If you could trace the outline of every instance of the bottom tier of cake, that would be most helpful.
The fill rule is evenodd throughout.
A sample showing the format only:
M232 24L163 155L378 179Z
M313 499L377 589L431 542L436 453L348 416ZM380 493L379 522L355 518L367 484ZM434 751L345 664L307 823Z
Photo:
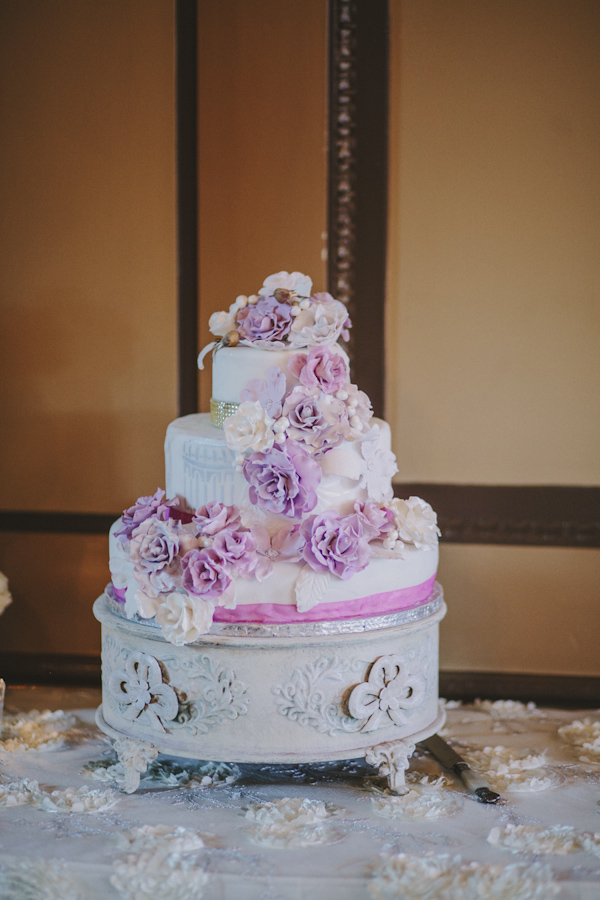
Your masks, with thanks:
M445 719L438 702L438 626L446 610L440 585L436 585L428 602L414 609L383 616L299 625L214 624L210 634L191 644L177 646L164 641L158 629L120 616L107 594L95 602L94 613L102 625L103 702L96 715L99 727L112 738L127 773L126 791L136 790L140 775L159 753L186 758L236 763L300 763L364 757L388 777L392 790L403 792L405 771L416 742L438 731Z

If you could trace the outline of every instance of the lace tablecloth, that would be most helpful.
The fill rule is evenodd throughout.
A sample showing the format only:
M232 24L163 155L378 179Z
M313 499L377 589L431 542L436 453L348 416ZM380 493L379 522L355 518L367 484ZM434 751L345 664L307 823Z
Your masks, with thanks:
M0 899L5 900L214 900L404 900L547 900L599 900L600 890L600 711L561 711L504 701L447 705L448 720L443 734L503 797L498 806L484 805L465 792L461 784L419 748L407 773L411 791L402 798L387 793L383 780L362 761L295 767L241 766L204 763L159 757L132 796L118 791L122 773L107 739L95 729L93 710L6 715L0 749Z

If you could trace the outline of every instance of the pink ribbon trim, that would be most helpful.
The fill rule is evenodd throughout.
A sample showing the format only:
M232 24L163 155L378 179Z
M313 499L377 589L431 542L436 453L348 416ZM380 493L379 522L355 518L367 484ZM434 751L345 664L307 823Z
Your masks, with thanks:
M292 623L323 621L382 615L415 607L427 601L433 589L436 577L434 574L430 579L416 586L372 595L354 600L335 603L322 603L305 612L299 612L295 606L280 604L253 604L241 605L232 610L217 606L213 617L215 622Z

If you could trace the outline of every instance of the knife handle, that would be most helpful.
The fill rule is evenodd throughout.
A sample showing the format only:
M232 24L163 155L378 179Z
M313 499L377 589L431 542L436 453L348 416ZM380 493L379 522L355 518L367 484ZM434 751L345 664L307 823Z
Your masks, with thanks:
M457 763L454 767L455 771L459 776L469 791L475 793L480 788L489 788L488 783L484 780L465 763Z

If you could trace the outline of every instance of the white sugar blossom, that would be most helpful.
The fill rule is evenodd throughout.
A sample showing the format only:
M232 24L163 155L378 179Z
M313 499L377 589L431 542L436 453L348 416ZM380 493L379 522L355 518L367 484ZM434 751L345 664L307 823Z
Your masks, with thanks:
M266 451L272 448L275 438L275 434L273 430L274 421L262 406L260 402L247 400L241 403L236 412L224 420L223 427L227 446L233 451L239 454L248 450L257 451Z
M294 318L289 337L289 344L296 349L317 344L323 344L330 345L336 342L348 317L348 312L344 304L336 300L332 300L328 302L319 302L313 303Z
M242 301L242 294L230 305L228 312L222 311L216 312L211 315L209 319L209 329L215 336L223 337L236 328L236 318L237 314L244 304L245 298Z
M378 426L374 426L361 443L361 451L363 459L361 470L361 479L360 486L367 489L369 499L379 502L392 500L393 494L391 478L398 470L394 453L380 446L379 440L380 430Z
M293 291L303 297L310 297L312 290L312 280L307 276L297 271L290 273L282 271L267 277L263 283L263 287L259 290L259 294L265 296L269 296L273 295L274 291L279 288Z
M412 496L408 500L394 499L391 504L394 513L395 525L401 540L407 543L412 543L417 549L424 550L433 548L438 542L438 537L441 533L437 525L437 516L430 505L420 498Z
M7 577L0 571L0 614L12 603L12 596L9 590Z
M209 630L213 620L214 604L210 601L197 597L192 598L187 594L172 592L162 599L156 613L156 621L161 627L164 638L171 643L180 646L190 643L198 639L202 634L206 634Z

